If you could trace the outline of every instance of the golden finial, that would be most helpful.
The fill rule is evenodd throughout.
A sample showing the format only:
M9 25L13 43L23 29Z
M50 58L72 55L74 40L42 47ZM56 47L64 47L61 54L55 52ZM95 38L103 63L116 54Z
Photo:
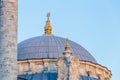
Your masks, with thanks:
M66 40L66 45L65 49L66 49L70 48L69 41L67 37Z
M50 13L47 13L47 19L45 29L45 35L47 36L51 36L52 34L52 28L50 22L50 18L49 20L50 16Z

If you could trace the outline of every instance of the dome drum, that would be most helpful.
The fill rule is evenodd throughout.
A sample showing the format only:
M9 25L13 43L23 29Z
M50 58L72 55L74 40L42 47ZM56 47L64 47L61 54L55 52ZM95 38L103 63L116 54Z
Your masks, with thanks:
M40 59L36 60L26 60L20 61L18 62L19 68L19 75L25 74L29 74L44 73L57 73L57 66L56 61L57 63L57 59ZM111 74L109 70L105 67L101 66L102 65L92 63L90 62L80 61L80 68L77 70L81 70L80 71L81 76L87 76L97 78L99 77L104 79L101 80L104 80L106 78L110 79L111 78ZM87 73L90 72L89 74Z

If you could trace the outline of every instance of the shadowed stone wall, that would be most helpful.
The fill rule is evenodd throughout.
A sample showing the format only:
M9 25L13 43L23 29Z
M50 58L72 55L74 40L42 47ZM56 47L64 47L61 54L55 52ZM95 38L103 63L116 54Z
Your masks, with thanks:
M18 6L17 0L0 0L0 80L17 80L17 15L18 17L17 8L17 4Z

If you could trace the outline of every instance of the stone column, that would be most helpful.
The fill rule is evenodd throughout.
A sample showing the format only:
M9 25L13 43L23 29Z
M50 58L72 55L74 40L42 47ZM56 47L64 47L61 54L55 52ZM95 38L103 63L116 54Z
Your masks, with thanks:
M18 6L17 0L0 0L0 80L17 80L17 21L18 23L17 16L18 16L17 9L17 4Z

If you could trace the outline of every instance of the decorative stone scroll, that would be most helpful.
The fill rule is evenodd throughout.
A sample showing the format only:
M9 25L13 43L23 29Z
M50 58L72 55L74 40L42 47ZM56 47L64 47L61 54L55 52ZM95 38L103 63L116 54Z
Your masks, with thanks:
M70 58L65 57L59 58L57 63L58 69L58 79L56 80L79 80L80 74L79 70L80 64L79 59L72 56L68 57Z

